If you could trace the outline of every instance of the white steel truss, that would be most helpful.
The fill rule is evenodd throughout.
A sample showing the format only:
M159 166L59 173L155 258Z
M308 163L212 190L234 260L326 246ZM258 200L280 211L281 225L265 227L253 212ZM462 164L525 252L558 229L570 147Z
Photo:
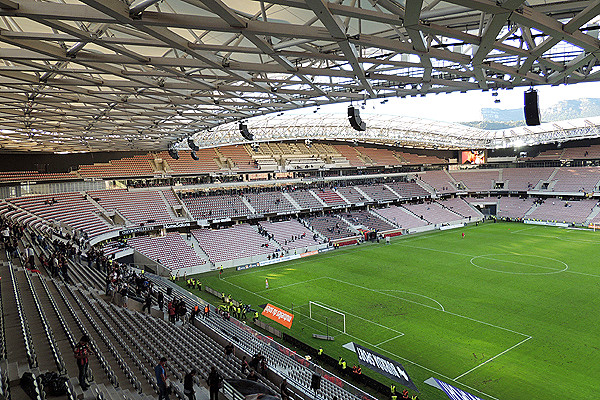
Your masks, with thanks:
M256 0L0 0L0 147L10 150L76 151L159 150L182 139L234 121L309 106L369 99L449 92L600 80L598 25L599 1L519 0Z
M572 140L596 138L600 137L600 117L546 123L533 127L521 127L502 130L485 130L454 123L449 123L418 118L377 115L368 115L362 118L367 121L368 127L365 132L358 132L351 128L346 117L338 114L311 114L266 116L255 118L247 122L247 128L254 137L253 143L290 140L340 140L356 143L370 143L394 146L437 149L482 149L513 148L552 143L560 143ZM230 144L238 144L251 143L242 137L237 123L230 123L198 133L195 138L195 143L201 147L212 147ZM182 142L179 147L187 149L187 144Z

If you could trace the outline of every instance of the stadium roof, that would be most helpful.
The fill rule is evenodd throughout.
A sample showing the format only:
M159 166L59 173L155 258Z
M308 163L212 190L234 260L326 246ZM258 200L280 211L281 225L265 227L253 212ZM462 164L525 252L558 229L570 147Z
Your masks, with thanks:
M80 0L0 0L0 146L14 150L75 151L149 150L165 149L169 144L210 128L249 117L315 105L389 97L600 80L596 57L600 49L597 15L600 9L600 0L587 1L521 0L413 0L406 2L395 0L262 0Z
M550 143L559 143L571 140L595 138L600 137L600 117L546 123L533 127L521 127L502 130L485 130L459 124L414 118L372 114L364 117L368 126L366 131L358 132L350 127L347 117L337 114L311 114L266 116L254 118L247 123L248 129L254 136L254 142L308 139L313 140L324 140L329 139L362 142L407 147L445 149L484 149L511 148ZM237 123L229 123L196 135L196 143L202 147L209 147L237 143L245 143L240 134Z

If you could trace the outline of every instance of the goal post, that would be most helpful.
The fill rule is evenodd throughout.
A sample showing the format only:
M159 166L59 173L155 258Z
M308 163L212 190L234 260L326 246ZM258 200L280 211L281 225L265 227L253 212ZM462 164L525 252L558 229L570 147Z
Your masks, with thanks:
M319 322L341 332L345 334L346 332L346 316L344 313L327 306L321 303L309 301L309 318Z

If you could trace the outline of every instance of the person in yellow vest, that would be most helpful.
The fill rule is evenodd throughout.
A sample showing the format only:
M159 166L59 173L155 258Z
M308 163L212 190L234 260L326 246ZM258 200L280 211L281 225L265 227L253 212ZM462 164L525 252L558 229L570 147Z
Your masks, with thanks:
M317 354L317 358L320 359L322 358L324 352L322 347L319 347Z
M343 360L342 363L342 374L345 375L348 373L347 364L345 360Z
M253 319L253 322L255 322L259 319L259 315L258 311L255 311Z
M392 395L393 397L393 395L397 395L396 388L395 384L392 383L390 386L390 391Z
M202 281L201 283L198 279L196 282L197 289L200 291L202 291Z
M411 400L418 400L418 396L417 395L413 395L411 398Z
M394 394L391 395L391 400L398 400L398 395L394 393Z

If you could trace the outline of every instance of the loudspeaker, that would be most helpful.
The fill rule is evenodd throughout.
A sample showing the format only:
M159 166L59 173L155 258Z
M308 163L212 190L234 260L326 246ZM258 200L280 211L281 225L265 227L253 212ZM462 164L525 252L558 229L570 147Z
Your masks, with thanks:
M192 159L195 159L193 160L198 161L199 159L199 158L194 150L193 152L192 150L191 155Z
M524 113L527 126L533 126L540 125L540 117L538 105L538 94L536 90L530 89L524 93Z
M176 160L180 159L179 158L178 152L177 150L172 148L173 149L169 149L168 152L171 157L172 158Z
M313 374L312 376L311 385L311 389L315 390L316 391L320 389L321 380L321 376L317 374Z
M251 141L253 140L253 136L249 131L246 124L241 123L240 122L239 127L240 132L242 135L246 140Z
M189 139L188 137L188 145L192 151L198 151L199 149L199 147L195 144L194 140L190 137Z
M361 119L359 109L351 106L349 107L348 108L348 118L351 125L355 130L361 131L365 131L366 129L366 123Z

